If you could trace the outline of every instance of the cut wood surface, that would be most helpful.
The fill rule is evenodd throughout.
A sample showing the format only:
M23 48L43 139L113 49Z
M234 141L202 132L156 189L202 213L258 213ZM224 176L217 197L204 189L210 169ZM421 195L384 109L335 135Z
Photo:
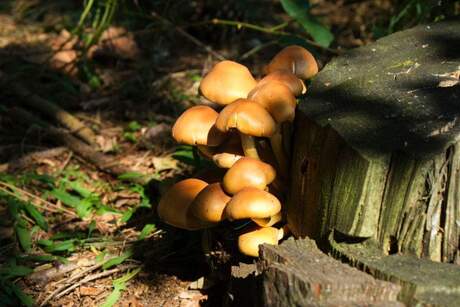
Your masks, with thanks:
M456 140L460 131L460 106L458 102L460 95L460 21L453 21L420 26L385 37L372 44L352 50L330 62L315 79L305 100L299 107L307 116L323 126L330 125L354 148L364 154L369 153L393 152L400 150L425 158L430 154L440 153Z
M261 250L261 259L257 268L262 272L263 291L262 296L264 306L405 306L396 300L401 286L388 282L377 280L371 276L336 260L320 251L312 240L308 239L295 240L289 239L278 246L262 245Z
M391 281L402 286L402 290L399 296L400 300L409 305L438 306L457 306L460 301L460 266L455 264L439 263L423 259L418 259L412 256L402 255L395 255L387 256L383 254L376 243L371 240L367 240L362 243L350 244L337 242L331 234L330 241L333 252L336 256L349 261L352 265L370 273L377 278Z
M458 140L460 128L460 54L460 20L420 26L388 36L372 44L348 52L332 60L315 78L307 95L300 104L296 116L290 190L286 207L288 224L296 237L310 236L316 239L325 239L330 231L335 229L351 237L375 238L384 254L401 252L437 261L454 262L459 256L460 218L460 183L459 179L460 147Z

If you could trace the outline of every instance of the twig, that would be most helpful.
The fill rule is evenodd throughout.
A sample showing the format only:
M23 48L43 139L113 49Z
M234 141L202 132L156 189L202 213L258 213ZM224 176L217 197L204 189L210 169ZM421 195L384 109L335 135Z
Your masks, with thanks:
M47 304L52 298L58 299L64 295L70 292L76 288L88 282L114 274L114 273L126 271L126 270L139 267L139 265L124 265L126 266L121 266L114 269L101 272L100 273L88 276L78 282L73 284L69 287L62 291L58 293L54 294L56 292L53 292L54 296L48 296L39 306L43 306Z
M308 44L336 55L340 54L341 52L340 50L331 48L325 47L319 44L314 41L303 36L297 34L284 31L280 31L278 27L267 28L253 24L244 22L229 20L216 19L212 19L210 22L213 24L218 25L233 26L239 28L245 28L257 31L274 35L285 36L291 36L302 39Z
M179 27L172 23L172 22L153 11L151 13L153 17L159 20L165 24L172 27L180 34L198 46L202 48L215 57L220 60L225 60L225 57L212 49L211 47L205 44Z
M276 40L272 40L263 44L261 44L253 48L252 48L239 57L239 60L243 60L264 49L268 47L276 44L277 42Z
M59 172L57 173L62 173L67 166L71 160L73 156L73 152L71 151L69 154L69 155L61 166L60 165Z
M103 262L101 262L81 271L78 273L74 275L72 275L67 278L62 279L54 283L55 286L60 285L58 284L66 283L57 288L47 297L45 299L42 303L42 305L46 304L51 299L62 291L70 284L77 280L88 273L93 271L103 266Z

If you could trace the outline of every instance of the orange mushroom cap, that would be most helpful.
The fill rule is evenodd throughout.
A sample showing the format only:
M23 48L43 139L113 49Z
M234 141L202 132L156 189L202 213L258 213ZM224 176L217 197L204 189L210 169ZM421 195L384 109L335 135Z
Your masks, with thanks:
M286 47L277 54L275 56L267 66L266 70L268 74L277 71L282 70L280 71L286 70L294 74L302 79L308 79L312 77L318 73L318 65L315 59L311 53L303 47L295 45Z
M225 138L224 134L216 128L215 124L218 114L216 111L208 106L194 106L182 113L176 121L172 129L172 136L177 142L192 145L196 145L217 146L222 143Z
M233 195L247 187L253 187L262 190L276 178L276 171L271 165L254 158L248 157L243 157L236 162L227 172L224 176L223 181L223 186L226 192Z
M281 123L287 121L292 122L294 119L297 102L295 97L289 88L285 84L277 82L268 82L258 87L249 94L248 98L264 107L272 116L276 122Z
M252 92L256 91L259 87L272 82L277 82L281 83L285 85L290 89L294 96L298 96L305 93L307 89L303 81L294 74L289 71L285 70L275 70L267 75L259 81L256 87L248 94L248 98L250 97Z
M241 253L250 256L255 257L259 257L259 245L265 244L278 245L279 240L283 238L283 229L279 229L272 227L267 227L263 228L256 228L249 231L243 234L238 237L238 247Z
M275 196L262 190L252 187L248 187L243 189L235 195L232 198L225 208L225 215L230 220L235 220L252 218L257 219L264 219L277 215L281 210L281 204Z
M227 105L240 98L246 98L249 92L256 86L257 82L245 66L232 61L225 60L220 62L215 65L203 79L200 84L200 92L203 96L211 101L221 105Z
M206 228L213 224L202 221L190 214L189 208L192 202L201 190L203 190L208 184L202 180L191 178L180 181L172 186L162 197L157 208L157 212L160 218L167 224L180 228L190 230L194 230Z
M260 105L248 99L239 99L231 104L226 106L220 113L216 121L216 126L220 131L225 132L231 129L236 129L243 133L251 136L264 137L269 137L275 133L276 124L271 115Z
M190 206L190 211L194 216L203 221L214 223L218 223L224 219L224 210L226 205L230 201L231 197L225 194L220 183L214 183L209 185L202 190L198 194Z

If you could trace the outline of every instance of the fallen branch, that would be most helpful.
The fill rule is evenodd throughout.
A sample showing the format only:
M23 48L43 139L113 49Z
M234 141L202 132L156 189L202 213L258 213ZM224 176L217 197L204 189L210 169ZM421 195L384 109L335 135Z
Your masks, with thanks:
M65 127L69 129L71 133L76 135L87 143L92 145L96 144L96 137L92 130L78 119L69 113L53 103L31 92L20 84L10 83L11 89L13 90L14 94L22 98L21 100L23 104L35 109L49 116Z
M118 176L133 171L129 168L119 164L119 160L115 158L111 158L104 154L95 150L90 146L86 144L67 132L47 124L44 126L42 121L40 126L44 129L50 139L55 142L60 144L62 143L75 153L94 165L99 170L115 176ZM34 123L38 123L35 116L21 108L12 108L9 113L16 117L15 118L28 124ZM132 178L131 181L142 184L146 184L147 178L143 177Z

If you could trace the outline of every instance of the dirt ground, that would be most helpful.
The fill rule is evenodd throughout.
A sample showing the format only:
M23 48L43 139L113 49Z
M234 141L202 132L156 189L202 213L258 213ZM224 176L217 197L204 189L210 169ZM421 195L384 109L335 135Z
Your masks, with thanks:
M252 263L253 259L241 257L235 250L235 234L241 225L223 224L212 231L211 245L203 252L204 234L175 229L161 223L155 213L155 207L161 194L173 182L203 170L206 164L195 159L191 151L174 143L170 135L171 126L179 114L189 106L208 102L197 94L200 79L221 56L241 62L249 67L255 76L260 76L263 66L284 45L278 36L249 29L211 24L210 19L243 20L268 27L288 21L278 1L217 1L212 4L202 1L142 5L133 0L103 32L99 42L86 48L84 39L90 37L91 30L83 28L81 35L75 35L75 27L82 12L82 1L23 1L6 1L0 5L0 279L7 268L24 266L34 271L7 278L7 282L13 282L38 305L57 306L100 306L112 296L115 306L219 306L249 301L235 297L239 291L229 287L231 266L241 263ZM328 1L314 0L311 12L330 28L335 38L330 49L312 48L321 66L344 50L361 46L377 39L377 29L387 24L398 8L397 1ZM33 96L56 104L73 115L95 134L93 149L110 159L110 165L100 165L77 153L63 139L59 112L48 113L35 104L27 103ZM29 210L15 218L11 210L12 198L37 206L48 227L41 227ZM26 253L18 235L19 219L25 223L32 243ZM69 195L56 192L65 190L88 206L68 208ZM288 28L292 33L301 33L300 28L290 21ZM122 177L114 166L130 171ZM149 179L141 183L132 179L139 175ZM15 296L0 290L0 299ZM104 266L111 257L121 261ZM25 116L23 110L33 115L35 119ZM40 260L45 255L53 257Z

